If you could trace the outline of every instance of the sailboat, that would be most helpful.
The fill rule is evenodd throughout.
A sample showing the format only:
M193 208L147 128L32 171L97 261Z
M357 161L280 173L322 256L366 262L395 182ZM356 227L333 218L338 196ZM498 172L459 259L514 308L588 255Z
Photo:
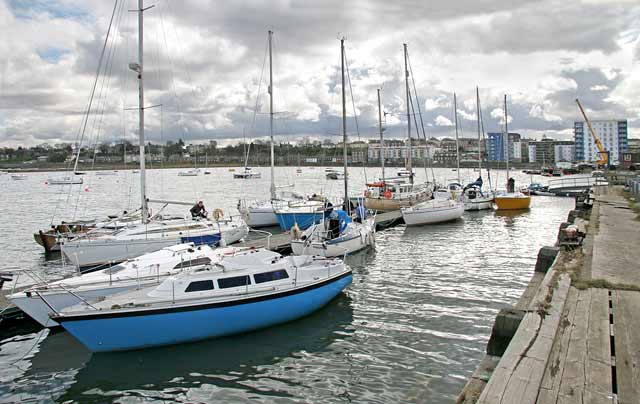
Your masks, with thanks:
M522 210L530 208L531 197L515 190L515 182L509 176L509 142L507 116L507 97L505 93L504 98L504 112L505 130L506 154L505 152L506 166L507 190L496 195L494 201L497 210Z
M270 199L257 201L253 203L248 203L242 199L238 201L238 209L246 223L253 228L261 227L278 226L279 222L276 213L276 208L284 208L292 204L293 208L300 206L306 207L310 203L313 207L322 206L321 202L307 202L303 196L291 191L281 191L277 192L277 188L275 184L275 157L273 132L274 122L273 95L274 90L273 85L273 73L272 42L273 32L268 30L269 66L269 88L268 86L270 113L269 111L270 123L269 129L270 131ZM235 175L243 175L244 173L233 174Z
M197 166L197 158L198 160L197 151L197 146L195 149L195 153L194 166L193 168L181 171L178 174L178 176L189 176L189 177L193 176L197 176L200 174L200 170Z
M352 271L341 259L306 256L284 256L265 249L249 250L224 257L215 265L189 269L167 278L158 285L108 296L103 301L87 304L81 303L58 312L51 317L90 350L95 352L129 350L181 343L242 333L295 320L313 313L331 301L352 282Z
M436 190L434 199L421 202L413 206L401 208L401 214L407 226L433 224L457 220L462 217L465 209L464 204L461 200L459 173L459 154L457 151L457 160L458 182L449 183L447 188L442 190L445 197L437 197L441 190ZM455 92L454 95L454 110L456 142L456 148L458 149L457 103Z
M409 96L409 73L407 65L407 45L404 43L405 76L407 113L407 163L408 177L399 177L385 178L384 173L384 150L383 133L381 115L380 99L378 100L379 108L380 131L381 145L381 166L383 170L382 178L371 183L367 183L364 193L365 206L367 209L379 211L391 211L414 205L427 200L431 199L434 189L434 185L427 182L422 184L414 184L414 178L412 164L411 129L411 106Z
M360 212L359 222L351 219L350 214L350 199L348 193L348 170L347 147L346 114L345 69L344 39L341 40L342 101L343 157L344 170L343 174L344 182L344 210L334 210L319 223L312 225L297 238L296 232L292 232L291 248L295 255L317 255L327 257L343 256L374 245L375 241L375 219L366 217L366 209L360 206L356 208Z
M248 166L248 162L251 145L250 142L247 148L245 140L244 142L244 131L243 134L243 146L246 149L245 154L245 162L243 171L233 174L233 178L238 179L256 179L261 178L261 173L253 171L251 167Z
M106 266L111 266L125 260L175 244L190 242L197 244L230 244L238 241L247 235L248 227L241 219L222 219L218 213L215 221L204 218L198 220L166 218L161 215L162 209L154 215L150 215L148 204L150 202L191 206L191 203L158 200L152 201L147 197L146 182L144 126L143 45L143 9L140 1L138 13L138 63L130 63L129 68L135 72L138 78L140 173L141 207L140 212L141 222L128 226L113 233L105 234L89 231L72 239L61 241L61 250L67 260L82 270L96 270Z
M492 190L484 191L482 189L483 182L482 177L482 138L483 130L481 130L481 112L479 94L479 90L476 86L477 121L478 135L478 168L479 176L477 180L465 186L463 191L462 200L465 206L465 210L468 211L491 209L494 198L494 194ZM487 166L487 171L490 169Z

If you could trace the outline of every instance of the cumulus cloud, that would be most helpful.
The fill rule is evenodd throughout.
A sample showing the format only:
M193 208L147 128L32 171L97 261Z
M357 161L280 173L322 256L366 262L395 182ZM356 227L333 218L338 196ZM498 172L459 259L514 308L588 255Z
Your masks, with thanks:
M429 127L430 136L447 136L452 118L452 92L458 93L458 113L463 127L476 120L475 85L479 85L486 130L498 130L502 124L502 95L509 94L509 128L539 137L542 133L564 133L578 117L574 101L578 97L595 117L637 117L637 84L639 79L632 66L640 53L640 41L629 36L640 7L632 1L572 2L553 0L499 2L494 0L428 1L401 0L391 3L380 0L305 2L245 2L202 0L155 1L155 7L145 12L145 104L162 104L162 115L158 109L148 109L146 129L151 140L184 138L188 141L242 137L243 130L260 137L268 133L266 79L266 30L274 29L274 92L278 136L328 136L339 132L341 111L338 36L345 36L351 86L359 127L363 136L377 136L377 88L381 88L388 137L403 136L407 126L402 43L408 43L412 70L425 124ZM0 2L0 30L8 40L0 43L0 146L76 140L93 83L113 4L100 0L61 0L49 2ZM90 142L130 136L134 140L137 112L125 110L137 105L136 78L126 65L136 59L137 32L134 0L121 0L114 16L115 25L98 85L86 136ZM350 91L348 101L348 131L356 131ZM640 122L629 121L632 131L640 127Z

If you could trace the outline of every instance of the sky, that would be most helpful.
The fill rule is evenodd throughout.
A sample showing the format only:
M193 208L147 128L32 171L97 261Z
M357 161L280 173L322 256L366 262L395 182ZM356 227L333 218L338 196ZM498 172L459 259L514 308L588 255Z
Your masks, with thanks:
M403 42L408 46L412 95L428 137L454 136L453 92L456 96L460 136L477 137L476 90L478 86L485 132L501 131L504 124L503 98L506 93L509 130L534 138L573 139L573 120L582 120L574 99L579 97L590 119L628 119L630 137L640 137L640 3L634 0L509 0L411 0L301 1L145 0L144 25L145 138L154 142L181 139L188 143L267 137L269 132L267 30L273 30L273 57L275 136L280 141L295 141L304 138L339 141L341 134L340 38L344 38L348 70L347 95L348 134L351 140L379 137L377 91L380 87L386 138L407 137ZM138 139L138 99L136 74L126 66L137 61L138 28L135 0L0 0L0 148L81 141L86 144ZM94 83L95 87L90 113L86 114Z

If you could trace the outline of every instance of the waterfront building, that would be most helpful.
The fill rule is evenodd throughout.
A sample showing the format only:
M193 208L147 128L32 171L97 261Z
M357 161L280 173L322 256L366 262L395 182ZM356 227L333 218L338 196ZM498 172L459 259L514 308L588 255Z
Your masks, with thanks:
M594 130L605 150L609 151L610 164L618 165L621 160L622 153L628 152L628 140L627 119L623 120L597 120L591 121ZM579 161L594 162L599 160L600 156L587 124L583 121L574 121L574 127L575 149L575 160Z
M488 132L487 156L489 161L505 161L507 145L503 132ZM509 142L509 151L508 153L510 161L520 161L522 157L521 136L519 133L514 133L510 132L508 138Z

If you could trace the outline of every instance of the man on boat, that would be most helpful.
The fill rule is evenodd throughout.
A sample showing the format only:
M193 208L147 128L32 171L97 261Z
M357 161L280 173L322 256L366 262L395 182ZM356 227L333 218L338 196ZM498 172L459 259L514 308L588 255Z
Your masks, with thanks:
M507 184L507 192L512 193L516 192L515 191L515 182L514 178L509 178Z
M203 201L198 201L190 210L193 219L200 218L206 218L207 214L206 210L204 206Z

